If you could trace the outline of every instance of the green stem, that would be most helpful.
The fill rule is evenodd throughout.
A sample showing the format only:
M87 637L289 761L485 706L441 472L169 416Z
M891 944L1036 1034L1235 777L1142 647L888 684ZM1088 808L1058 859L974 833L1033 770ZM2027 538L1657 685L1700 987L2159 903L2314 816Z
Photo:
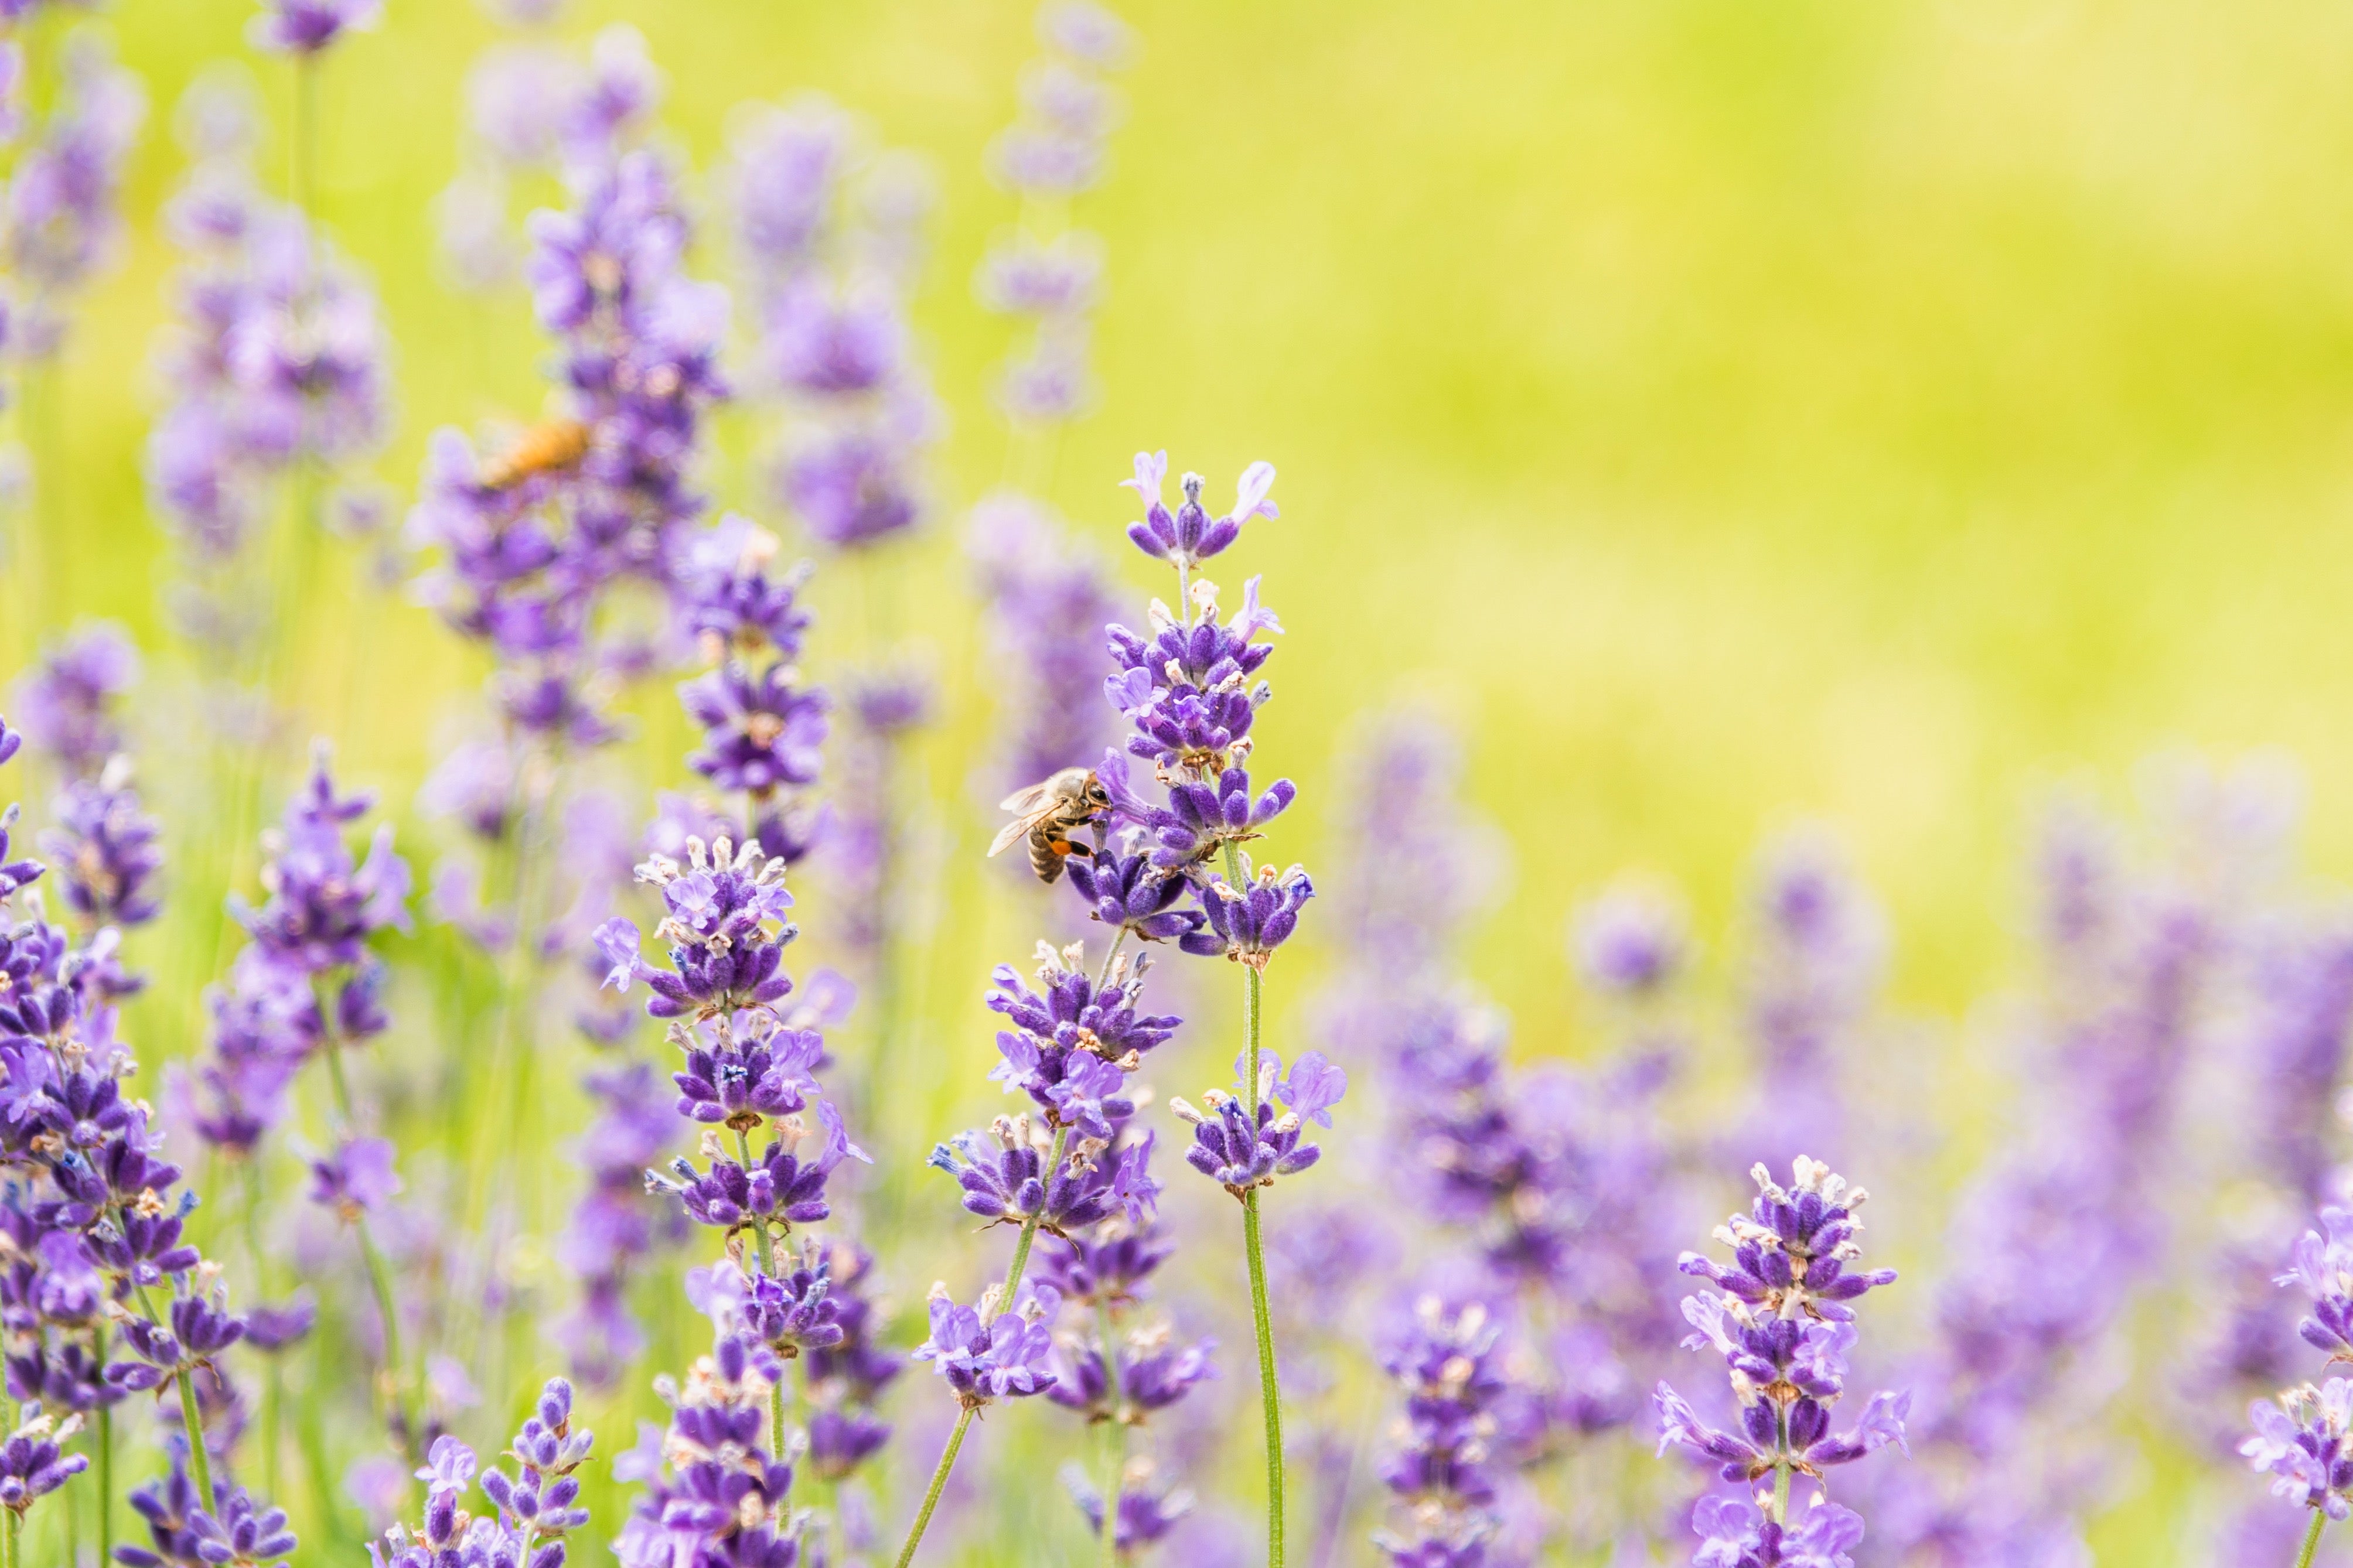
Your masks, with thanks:
M923 1500L906 1542L896 1561L896 1568L909 1568L940 1498L974 1415L976 1407L967 1405L961 1413L934 1471Z
M95 1454L94 1468L98 1496L97 1526L100 1564L105 1565L112 1563L111 1504L112 1500L112 1452L111 1408L101 1404L95 1412L93 1436ZM94 1366L101 1379L104 1372L107 1331L102 1326L95 1337Z
M2326 1512L2315 1508L2312 1520L2304 1539L2297 1561L2296 1568L2309 1568L2314 1563L2319 1541L2327 1521Z
M1771 1518L1776 1522L1787 1527L1791 1483L1791 1468L1786 1459L1777 1460L1774 1468L1775 1480ZM1788 1405L1777 1403L1775 1409L1777 1439L1776 1451L1786 1455L1788 1447Z
M1016 1292L1023 1276L1039 1223L1039 1216L1033 1215L1024 1222L1018 1236L998 1305L999 1311L1010 1310ZM1062 1125L1056 1130L1045 1167L1049 1181L1060 1168L1064 1156L1069 1132L1068 1125Z
M923 1503L897 1561L897 1568L906 1568L913 1560L950 1473L976 1407L968 1405L963 1411L938 1463ZM1024 1272L1040 1220L1033 1214L1022 1226L998 1300L998 1311L1009 1310ZM1060 1166L1068 1139L1067 1125L1056 1129L1046 1169L1050 1175Z
M184 1369L177 1377L184 1425L187 1436L190 1472L206 1510L209 1513L219 1506L214 1492L201 1414L190 1370Z
M1267 1291L1259 1201L1261 1189L1254 1187L1243 1195L1245 1250L1251 1292L1265 1437L1269 1520L1269 1568L1281 1568L1284 1559L1284 1467L1281 1430L1280 1393ZM1262 1024L1262 971L1246 963L1244 1008L1245 1051L1244 1100L1250 1125L1256 1125L1261 1101L1260 1075ZM1227 881L1238 890L1242 885L1239 850L1230 841L1223 847Z
M20 1562L19 1541L22 1515L12 1508L5 1510L5 1532L0 1532L0 1568L17 1568Z
M1117 1358L1113 1310L1107 1298L1098 1303L1099 1329L1111 1407L1110 1468L1103 1491L1103 1522L1099 1533L1099 1568L1114 1568L1117 1559L1118 1510L1126 1458L1128 1429L1122 1409L1124 1399Z
M1270 1568L1281 1568L1284 1561L1284 1466L1281 1428L1280 1395L1267 1289L1259 1205L1260 1188L1251 1188L1243 1197L1244 1232L1258 1357L1266 1449Z

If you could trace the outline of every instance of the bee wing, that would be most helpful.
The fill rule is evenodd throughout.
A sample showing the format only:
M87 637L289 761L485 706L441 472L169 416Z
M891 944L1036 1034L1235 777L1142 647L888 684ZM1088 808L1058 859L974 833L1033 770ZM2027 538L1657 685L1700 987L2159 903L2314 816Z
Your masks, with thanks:
M999 809L1011 812L1022 816L1032 816L1051 799L1050 781L1035 784L1018 790L1000 802Z
M987 853L993 858L1026 837L1044 814L1040 812L1032 812L1025 816L1018 816L1001 827L996 836Z

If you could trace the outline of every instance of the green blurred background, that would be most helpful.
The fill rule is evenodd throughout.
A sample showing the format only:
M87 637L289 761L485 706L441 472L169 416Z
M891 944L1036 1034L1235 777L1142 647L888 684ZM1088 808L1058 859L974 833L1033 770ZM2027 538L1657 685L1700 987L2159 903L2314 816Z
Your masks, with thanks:
M1758 836L1798 816L1831 821L1894 919L1898 1006L1950 1017L2009 966L2023 806L2052 779L2081 772L2113 795L2151 750L2284 748L2309 781L2311 858L2326 873L2353 866L2344 592L2352 574L2333 548L2353 483L2353 13L2316 4L1504 0L1477 5L1132 0L1119 8L1145 35L1111 179L1080 215L1108 241L1112 285L1098 336L1103 405L1060 446L1051 498L1111 547L1131 511L1117 484L1138 446L1212 475L1212 496L1251 458L1278 463L1282 521L1252 529L1246 557L1288 627L1260 755L1306 792L1277 848L1312 857L1338 740L1365 710L1411 692L1456 712L1473 744L1470 793L1510 834L1518 872L1473 957L1532 1053L1587 1049L1560 959L1565 913L1576 894L1631 863L1686 887L1703 933L1721 930ZM666 125L700 167L716 153L733 104L818 87L933 161L943 201L918 321L954 422L938 465L943 517L902 596L950 682L952 719L925 743L930 790L967 847L986 826L965 784L983 755L987 708L955 520L1005 468L1007 437L980 391L1008 332L972 303L972 265L1012 208L979 168L1032 45L1029 0L839 4L591 5L570 26L632 20L670 77ZM326 76L322 216L379 286L398 353L399 433L378 471L404 499L432 427L537 409L543 347L520 295L483 306L438 280L427 205L455 164L464 68L493 31L465 0L393 0L385 27L338 51ZM84 301L58 394L68 471L51 475L48 616L116 616L157 648L166 553L137 473L170 256L153 215L180 167L168 110L198 65L245 51L243 0L127 0L111 24L154 104L132 180L128 262ZM398 603L311 622L321 692L350 686L350 708L322 716L353 773L404 801L481 671L422 609ZM989 962L1027 949L1011 915L975 916L985 886L959 870L923 982L928 1025L975 1079L989 1038L966 1002ZM2163 1561L2164 1510L2144 1501L2106 1541L2114 1563ZM726 416L716 494L749 505L749 422ZM282 134L291 93L284 67L255 64ZM342 572L314 592L360 599ZM671 764L657 725L649 776Z

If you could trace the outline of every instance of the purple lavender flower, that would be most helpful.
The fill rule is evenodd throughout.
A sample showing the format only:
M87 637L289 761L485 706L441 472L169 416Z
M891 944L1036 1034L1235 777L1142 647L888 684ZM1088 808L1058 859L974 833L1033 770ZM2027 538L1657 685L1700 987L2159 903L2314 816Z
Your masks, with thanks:
M128 761L119 755L98 779L76 781L56 801L58 826L42 836L41 847L59 861L67 905L94 926L129 927L145 923L160 912L160 903L151 883L163 866L158 823L144 811L130 784Z
M1645 886L1631 884L1614 888L1579 909L1572 928L1572 950L1579 973L1588 987L1602 995L1629 998L1653 995L1670 984L1689 962L1689 942L1682 912L1667 897Z
M347 32L373 29L381 18L384 0L263 0L263 11L249 26L250 40L257 48L303 57L317 55Z
M1173 515L1166 508L1162 494L1167 468L1166 453L1137 453L1134 478L1123 484L1135 490L1146 508L1145 520L1129 526L1128 536L1145 554L1175 563L1181 572L1189 573L1233 544L1246 523L1257 517L1276 518L1280 511L1268 497L1276 476L1271 463L1253 462L1240 479L1234 508L1224 517L1212 521L1199 500L1205 482L1199 475L1187 474L1180 484L1186 498Z
M43 1414L37 1403L26 1405L16 1428L0 1442L0 1504L21 1520L30 1505L89 1467L89 1460L81 1455L65 1455L61 1447L77 1433L81 1423L78 1415L69 1415L62 1424Z
M190 1476L185 1446L175 1444L170 1476L132 1490L128 1500L145 1523L151 1539L148 1547L119 1546L116 1560L129 1568L215 1568L220 1564L259 1564L290 1556L298 1544L282 1510L256 1502L242 1488L226 1480L216 1484L209 1508L203 1500L203 1488Z
M930 1362L968 1410L1001 1398L1030 1396L1048 1391L1056 1380L1049 1368L1053 1350L1051 1328L1060 1308L1060 1298L1050 1286L1026 1284L1011 1306L1000 1310L992 1291L976 1307L957 1306L942 1282L934 1286L929 1300L930 1337L912 1353L916 1360Z
M1192 1513L1196 1500L1189 1489L1174 1485L1161 1475L1149 1458L1141 1457L1124 1467L1116 1504L1116 1519L1113 1545L1122 1561L1128 1561L1166 1537L1179 1522ZM1078 1466L1064 1466L1060 1477L1090 1527L1100 1538L1106 1510L1102 1490Z
M783 949L798 932L785 916L793 900L783 886L783 862L764 857L757 844L732 845L723 837L707 849L699 838L688 839L688 866L657 855L638 867L638 879L660 888L668 913L654 934L668 943L671 968L651 966L638 955L638 940L634 924L618 917L598 929L597 946L614 963L607 981L626 993L633 980L643 980L654 993L646 1005L649 1016L710 1018L774 1004L791 992L792 981L782 970Z
M999 774L1007 789L1022 787L1100 755L1113 740L1113 721L1093 699L1100 688L1103 630L1118 614L1104 567L1068 542L1039 506L1018 496L999 495L976 506L968 527L969 549L988 601L988 635L1008 667L998 685L1012 693L1012 732Z
M382 1210L403 1187L396 1168L396 1151L388 1141L378 1138L353 1138L311 1162L311 1201L332 1210L348 1222Z
M1294 865L1279 873L1271 866L1254 868L1247 853L1239 857L1241 876L1239 889L1219 877L1208 879L1200 904L1210 930L1187 934L1178 940L1186 952L1208 955L1219 954L1262 971L1277 948L1295 931L1300 910L1315 891L1303 866Z
M14 694L20 731L55 757L69 778L94 778L125 744L118 710L121 699L139 678L139 656L126 631L112 622L82 625L44 652L37 668L19 681Z
M764 1441L770 1393L784 1374L782 1365L764 1349L722 1323L711 1353L700 1359L687 1380L659 1379L655 1386L673 1410L669 1430L655 1442L616 1461L617 1478L648 1483L614 1549L624 1568L670 1568L679 1562L725 1563L748 1568L791 1568L799 1557L789 1506L793 1468L767 1453Z
M1876 1394L1851 1432L1832 1434L1831 1411L1844 1391L1850 1352L1857 1336L1848 1302L1894 1279L1893 1270L1848 1271L1859 1251L1853 1211L1865 1196L1820 1163L1800 1156L1789 1189L1775 1184L1761 1166L1754 1173L1760 1192L1747 1218L1736 1215L1716 1234L1736 1254L1730 1268L1688 1253L1679 1265L1684 1273L1710 1279L1725 1292L1703 1291L1685 1299L1683 1312L1696 1331L1683 1342L1690 1350L1714 1349L1725 1357L1741 1411L1738 1432L1713 1428L1665 1382L1659 1384L1654 1401L1662 1426L1661 1453L1680 1445L1718 1467L1723 1479L1752 1484L1773 1479L1769 1525L1777 1533L1757 1550L1780 1550L1778 1533L1788 1526L1788 1479L1800 1473L1820 1481L1823 1468L1852 1462L1891 1443L1903 1449L1910 1394ZM1818 1514L1803 1529L1817 1529Z
M124 227L118 204L123 172L146 115L146 97L136 74L119 66L101 35L78 31L65 44L58 103L32 144L20 154L6 193L4 230L6 257L23 290L9 345L38 359L54 355L63 342L67 299L120 255Z
M2277 1402L2256 1401L2248 1414L2255 1433L2240 1448L2255 1470L2274 1476L2273 1494L2324 1512L2329 1519L2342 1521L2353 1514L2353 1449L2346 1441L2353 1424L2353 1382L2335 1377L2317 1388L2308 1384L2284 1393Z
M1852 1568L1852 1559L1845 1553L1862 1542L1864 1527L1859 1514L1818 1498L1794 1527L1786 1527L1742 1499L1704 1498L1694 1510L1693 1530L1703 1541L1694 1563L1704 1568Z
M867 1293L871 1285L872 1259L855 1247L835 1247L826 1256L831 1284L828 1302L838 1335L828 1343L808 1345L803 1359L804 1387L816 1407L809 1420L809 1463L819 1476L838 1483L881 1447L892 1431L874 1413L881 1393L903 1368L902 1360L876 1343L875 1309Z
M1293 1174L1314 1165L1323 1152L1316 1145L1301 1143L1303 1121L1330 1127L1329 1109L1345 1094L1346 1074L1317 1052L1303 1053L1288 1079L1280 1077L1282 1063L1273 1051L1260 1053L1260 1080L1255 1126L1239 1094L1211 1089L1202 1097L1209 1109L1206 1114L1180 1098L1171 1100L1171 1110L1194 1127L1194 1143L1187 1152L1187 1162L1241 1200L1255 1187L1271 1185L1276 1176ZM1285 1109L1279 1115L1274 1107L1279 1100ZM1238 1075L1247 1069L1238 1061Z

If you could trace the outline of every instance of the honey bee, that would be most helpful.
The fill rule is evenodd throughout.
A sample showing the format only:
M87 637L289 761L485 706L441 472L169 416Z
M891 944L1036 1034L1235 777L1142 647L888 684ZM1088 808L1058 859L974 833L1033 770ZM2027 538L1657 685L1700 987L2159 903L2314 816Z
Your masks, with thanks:
M586 426L575 420L560 418L543 421L529 427L501 454L483 466L478 482L490 490L508 489L533 476L565 469L578 462L587 453L591 435Z
M1014 813L1014 819L999 830L987 854L993 858L1026 837L1031 868L1043 883L1051 884L1060 879L1067 856L1093 853L1086 845L1071 841L1071 832L1099 821L1110 808L1111 801L1098 776L1091 770L1073 766L1015 793L1001 803L1000 809Z

